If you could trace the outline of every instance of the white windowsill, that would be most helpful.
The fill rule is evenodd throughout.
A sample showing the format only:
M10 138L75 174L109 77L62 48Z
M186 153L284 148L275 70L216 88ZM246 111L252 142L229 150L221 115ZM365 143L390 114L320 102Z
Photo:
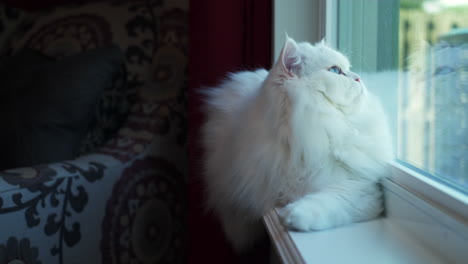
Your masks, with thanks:
M430 250L424 247L403 231L390 220L386 218L381 218L376 220L328 230L313 233L289 232L293 242L294 242L306 263L349 263L372 264L377 263L381 264L408 263L447 263L438 256L432 254Z
M433 253L427 248L404 232L390 220L386 218L380 218L369 222L359 223L343 227L316 232L307 233L290 231L283 231L295 248L285 251L280 244L282 254L277 254L278 258L275 262L284 263L351 263L370 264L423 263L427 264L446 263L450 263ZM277 242L273 242L276 252L278 249ZM271 232L272 227L267 225L268 232ZM272 212L269 214L276 214L276 212ZM271 215L265 217L268 219Z
M465 263L468 258L468 224L465 218L458 214L454 214L450 208L441 208L440 203L434 204L422 195L416 194L396 183L395 177L383 180L386 208L386 216L375 220L322 231L305 233L288 231L280 223L276 211L272 211L264 217L265 226L270 236L277 260L273 263L390 263ZM460 201L458 209L463 211L467 205ZM402 171L397 171L393 173L398 175Z

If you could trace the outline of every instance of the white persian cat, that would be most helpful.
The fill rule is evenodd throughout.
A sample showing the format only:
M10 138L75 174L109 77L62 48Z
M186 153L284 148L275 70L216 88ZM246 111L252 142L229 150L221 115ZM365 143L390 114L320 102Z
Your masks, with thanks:
M206 105L207 121L203 128L203 144L206 152L204 178L206 186L208 207L214 210L221 222L225 233L235 249L241 251L250 247L264 233L261 223L262 216L275 207L282 207L279 212L283 223L293 229L304 231L319 230L370 219L379 215L383 208L378 180L386 173L386 162L393 158L391 138L385 115L376 97L369 93L357 74L350 71L350 64L344 56L321 43L314 45L298 43L288 37L279 58L269 72L263 69L233 73L218 87L206 90Z

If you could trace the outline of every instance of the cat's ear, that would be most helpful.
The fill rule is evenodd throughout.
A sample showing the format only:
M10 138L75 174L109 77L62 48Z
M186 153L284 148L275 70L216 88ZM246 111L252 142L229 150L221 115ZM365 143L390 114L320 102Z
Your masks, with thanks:
M284 73L289 77L293 77L298 75L302 60L298 47L296 43L292 38L286 37L286 42L280 54L278 62L280 69Z

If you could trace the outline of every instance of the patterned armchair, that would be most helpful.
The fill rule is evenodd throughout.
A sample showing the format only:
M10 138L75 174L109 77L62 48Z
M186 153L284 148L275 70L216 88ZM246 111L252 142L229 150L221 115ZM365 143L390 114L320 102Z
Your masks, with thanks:
M111 43L117 44L124 53L127 72L127 89L103 99L102 107L105 114L96 129L105 130L107 116L125 115L125 120L116 134L108 138L95 135L103 135L107 131L93 132L78 158L54 163L0 171L0 264L11 263L16 260L29 263L181 263L185 260L187 159L186 148L186 105L188 34L188 1L150 0L129 0L113 2L103 1L57 7L44 11L28 13L0 6L0 21L4 31L0 33L0 51L3 56L10 56L24 47L30 47L52 56L65 56Z

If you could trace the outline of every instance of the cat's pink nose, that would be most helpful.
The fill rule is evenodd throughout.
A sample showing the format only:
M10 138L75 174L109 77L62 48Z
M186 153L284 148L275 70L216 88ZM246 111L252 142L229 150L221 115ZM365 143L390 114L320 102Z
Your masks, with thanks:
M356 78L355 81L360 82L360 78Z

